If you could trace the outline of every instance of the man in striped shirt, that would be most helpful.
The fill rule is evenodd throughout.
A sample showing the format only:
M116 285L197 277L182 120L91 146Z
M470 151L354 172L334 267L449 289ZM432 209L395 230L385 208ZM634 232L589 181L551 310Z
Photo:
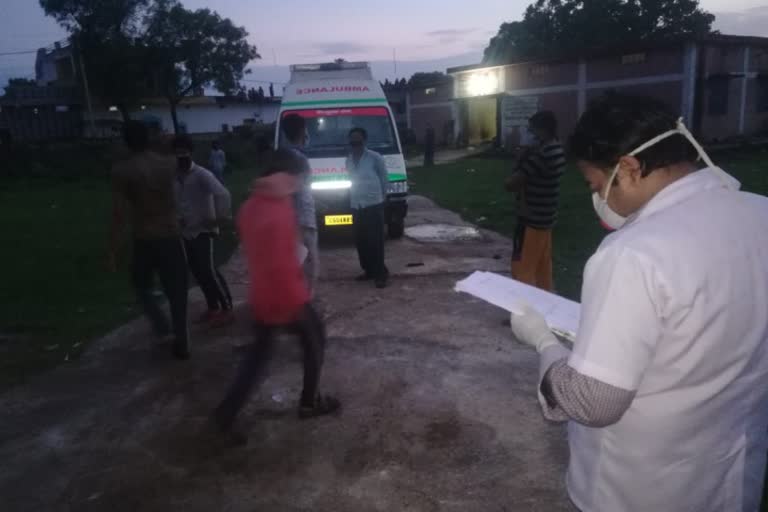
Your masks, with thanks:
M518 224L514 239L514 249L511 266L512 274L515 279L548 291L553 291L552 264L552 230L557 218L560 189L560 180L564 170L566 161L563 147L557 137L557 119L551 111L540 111L529 119L529 131L535 136L536 144L520 160L515 172L506 182L507 190L518 194Z

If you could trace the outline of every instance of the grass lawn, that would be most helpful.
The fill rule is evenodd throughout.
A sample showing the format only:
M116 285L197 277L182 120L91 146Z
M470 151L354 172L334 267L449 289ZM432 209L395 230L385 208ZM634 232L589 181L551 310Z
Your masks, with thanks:
M430 197L442 206L460 213L464 219L475 223L483 227L509 235L513 233L515 225L515 207L510 195L503 190L503 181L510 171L511 162L499 159L483 158L474 158L431 168L422 168L411 170L412 192ZM590 194L580 174L574 166L570 165L563 179L560 217L554 233L554 251L553 258L556 286L560 294L576 300L580 299L581 275L586 261L597 247L606 232L599 224L592 206ZM742 182L743 190L768 195L768 151L757 149L723 151L712 155L715 162ZM766 479L762 511L768 512L768 473Z
M60 158L62 173L55 177L3 178L0 182L0 201L3 205L3 214L0 218L0 263L5 270L0 291L0 389L20 382L29 375L77 357L91 340L139 314L128 276L128 243L117 274L105 270L111 200L108 176L109 160L98 148L91 152L80 151L77 157ZM245 197L254 168L244 159L234 158L234 171L227 178L236 208ZM234 233L230 230L221 237L219 259L227 259L237 245ZM30 167L58 165L42 158L29 159ZM206 162L202 149L197 161Z

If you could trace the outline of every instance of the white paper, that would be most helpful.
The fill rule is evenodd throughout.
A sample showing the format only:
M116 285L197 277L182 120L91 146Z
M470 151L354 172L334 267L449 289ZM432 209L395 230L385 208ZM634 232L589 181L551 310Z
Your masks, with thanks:
M455 291L467 293L499 307L513 313L520 313L519 308L521 300L526 302L534 309L543 315L551 329L557 334L573 341L577 333L580 319L580 304L575 302L506 277L494 273L478 271L456 284Z

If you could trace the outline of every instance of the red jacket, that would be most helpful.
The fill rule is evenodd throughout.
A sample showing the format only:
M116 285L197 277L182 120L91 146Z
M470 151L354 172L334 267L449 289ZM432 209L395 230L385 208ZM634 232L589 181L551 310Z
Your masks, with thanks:
M297 255L298 227L292 198L297 186L296 178L285 173L278 173L255 181L252 195L240 208L237 219L240 238L247 262L251 284L250 291L250 303L256 322L268 325L281 325L291 323L297 319L302 309L311 299Z

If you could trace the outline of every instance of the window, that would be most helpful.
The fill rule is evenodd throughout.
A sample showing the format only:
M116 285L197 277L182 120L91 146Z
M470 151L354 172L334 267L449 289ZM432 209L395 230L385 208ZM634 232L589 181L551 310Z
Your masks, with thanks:
M349 108L310 110L284 111L282 117L291 114L297 114L305 118L310 141L303 149L306 155L311 158L343 157L347 155L348 147L348 132L354 127L361 127L367 130L368 136L368 148L383 154L396 154L400 152L396 141L394 129L388 110L383 107L354 107ZM281 130L281 146L287 143Z
M437 89L435 87L425 88L425 95L434 95L437 93Z
M758 77L757 82L757 103L756 107L757 111L763 113L768 111L768 76L763 77Z
M55 111L58 113L65 113L69 111L69 106L65 105L59 105L55 107Z
M709 90L708 105L708 114L712 116L725 116L728 112L729 87L730 83L728 77L711 77L708 86Z
M540 65L535 65L531 67L529 71L531 76L541 76L547 74L549 71L549 65L545 64L538 64Z
M646 53L635 53L631 54L627 54L622 56L622 65L629 65L640 64L646 62L646 57L647 59Z

